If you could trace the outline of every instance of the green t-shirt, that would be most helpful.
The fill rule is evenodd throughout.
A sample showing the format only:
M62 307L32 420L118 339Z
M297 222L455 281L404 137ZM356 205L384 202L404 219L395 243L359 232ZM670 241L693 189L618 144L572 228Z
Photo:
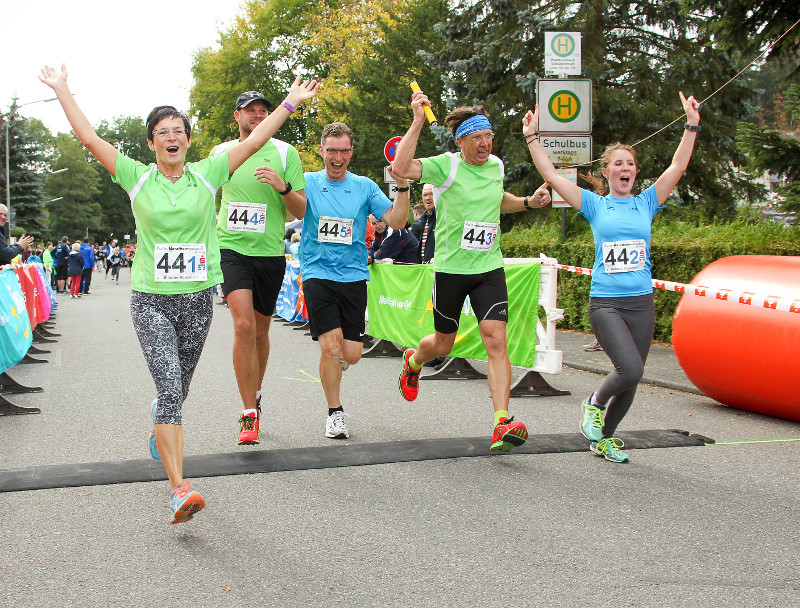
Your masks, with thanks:
M215 202L216 190L229 179L228 153L194 163L187 163L182 177L174 184L159 172L156 164L146 165L118 153L116 161L115 175L112 179L128 192L137 228L137 251L131 272L132 290L157 294L177 294L197 292L222 282L222 276L219 265L220 256L215 225Z
M503 257L498 245L500 208L504 192L503 184L504 168L502 161L492 154L484 165L471 165L462 160L461 154L446 153L435 157L419 159L422 164L422 182L433 184L437 212L434 269L438 272L457 274L479 274L503 267Z
M295 190L304 190L305 184L300 158L295 148L286 142L272 138L257 152L244 162L222 189L222 200L217 222L220 248L233 250L242 255L263 257L268 256L284 256L284 244L285 224L287 210L282 196L271 186L257 180L253 173L259 167L268 166L274 169L284 181L290 182ZM212 151L210 156L216 156L240 141L233 140L218 145Z
M53 264L53 260L51 252L49 250L45 249L42 256L44 266L52 266Z

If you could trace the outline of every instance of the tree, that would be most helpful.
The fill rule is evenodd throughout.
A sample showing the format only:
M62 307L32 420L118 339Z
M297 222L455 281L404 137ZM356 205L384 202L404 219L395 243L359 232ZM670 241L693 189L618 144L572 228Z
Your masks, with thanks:
M36 137L43 126L39 120L34 122L19 115L15 100L10 112L0 124L2 128L2 151L4 164L6 147L5 134L8 133L9 166L10 180L10 200L12 212L16 215L11 224L21 228L28 234L40 239L44 236L45 230L44 186L43 173L46 163L42 147ZM6 203L6 173L2 171L2 204Z
M783 184L778 187L777 192L781 197L777 206L791 217L791 222L800 224L800 85L792 84L785 92L785 99L781 100L780 106L784 110L778 115L781 120L780 128L743 122L739 126L737 141L748 156L752 167L757 171L770 173L784 179Z
M357 172L382 182L384 167L387 163L383 153L385 142L394 135L402 135L411 123L410 99L411 95L410 80L417 80L431 99L435 111L441 119L445 108L442 100L444 87L435 68L427 64L419 55L420 50L436 51L444 47L444 39L435 30L436 23L447 18L449 10L447 0L417 0L401 1L374 0L366 2L356 2L323 12L310 42L319 44L321 57L331 68L320 95L317 126L313 126L312 144L316 144L323 125L334 120L344 120L355 132L355 149L352 164ZM427 156L437 153L437 141L432 137L423 137L418 145L417 156Z
M750 82L759 95L755 103L757 111L753 119L739 124L736 140L752 169L781 176L786 182L778 189L785 199L777 205L787 213L797 215L800 210L800 174L797 169L800 165L800 149L797 125L800 118L797 83L800 79L800 65L797 60L800 49L800 4L786 0L766 0L756 3L739 0L727 0L721 4L707 0L686 0L690 9L706 15L714 13L714 19L707 20L703 27L712 35L717 46L747 62L773 44L765 62L759 63L758 70L749 75Z
M290 84L297 75L318 78L326 76L316 56L316 49L307 44L309 24L313 16L325 4L324 0L268 0L264 2L249 2L228 29L220 32L219 49L203 48L196 53L192 69L195 82L190 93L191 112L198 118L195 140L201 155L205 157L216 144L238 136L238 129L233 118L234 104L240 93L249 90L260 90L275 106L282 101ZM313 104L308 104L311 109L305 107L298 116L287 121L278 133L279 138L292 142L304 140L306 133L306 121L302 119L313 113Z
M94 198L100 193L97 163L88 163L81 143L71 134L59 133L55 139L55 149L52 167L54 171L67 167L68 171L49 175L47 181L47 191L50 197L61 199L48 203L49 219L49 238L55 241L66 235L71 241L77 239L100 234L103 224L101 205Z
M455 12L455 17L439 30L448 42L444 51L432 57L454 95L453 104L484 103L491 114L496 135L494 152L506 161L506 188L528 194L540 183L519 130L522 113L533 106L537 78L543 77L544 31L582 31L582 59L584 75L593 80L593 134L596 158L602 146L618 141L637 144L637 156L641 186L651 183L668 166L683 130L678 90L704 98L736 73L738 67L727 55L714 49L694 17L682 14L681 0L627 0L621 3L604 0L550 0L533 7L522 0L490 0L484 3L463 3ZM754 197L755 192L747 180L736 174L735 167L741 161L734 144L736 120L748 115L747 91L737 80L715 96L703 108L703 135L698 141L690 168L677 188L675 198L679 206L698 209L707 218L732 218L737 199ZM679 123L653 138L645 139L677 118Z
M684 0L688 11L694 11L703 21L702 27L713 35L715 44L724 50L741 56L749 61L771 44L776 43L768 55L770 61L783 58L793 58L792 70L789 77L795 79L800 78L800 64L796 61L800 50L800 26L795 25L800 18L800 4L793 0L762 0L755 2L748 0Z

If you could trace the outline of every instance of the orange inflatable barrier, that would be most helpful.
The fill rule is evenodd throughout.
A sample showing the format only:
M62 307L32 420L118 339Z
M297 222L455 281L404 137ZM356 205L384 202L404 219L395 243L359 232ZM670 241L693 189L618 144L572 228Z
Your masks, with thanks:
M714 298L684 294L673 318L673 347L679 363L690 381L706 395L728 406L800 422L800 313L797 306L800 301L800 257L780 256L732 256L715 261L700 272L691 282L718 291Z

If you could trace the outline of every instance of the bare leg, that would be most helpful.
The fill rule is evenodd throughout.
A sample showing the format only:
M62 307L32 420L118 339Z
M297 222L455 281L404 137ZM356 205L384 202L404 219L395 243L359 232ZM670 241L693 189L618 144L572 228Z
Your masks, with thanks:
M510 396L511 376L511 366L507 350L506 333L506 323L498 320L485 320L478 323L484 345L487 351L489 364L488 373L488 381L491 398L493 403L494 411L507 410Z

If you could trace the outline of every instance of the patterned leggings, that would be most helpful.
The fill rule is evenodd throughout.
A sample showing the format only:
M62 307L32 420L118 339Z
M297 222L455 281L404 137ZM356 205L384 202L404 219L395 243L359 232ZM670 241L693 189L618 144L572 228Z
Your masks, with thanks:
M194 371L202 351L211 323L213 312L212 290L210 288L199 292L184 294L152 294L133 291L131 298L131 313L134 327L140 342L144 356L157 388L158 404L155 419L158 424L182 424L181 412L182 404L187 395Z

